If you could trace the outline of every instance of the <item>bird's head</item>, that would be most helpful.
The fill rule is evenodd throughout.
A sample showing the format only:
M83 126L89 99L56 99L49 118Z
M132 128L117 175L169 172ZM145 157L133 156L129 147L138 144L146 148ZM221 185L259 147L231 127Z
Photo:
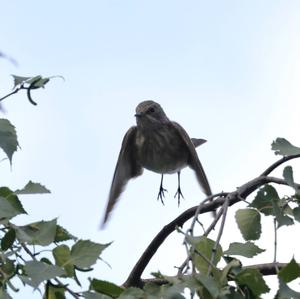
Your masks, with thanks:
M142 101L136 108L136 114L135 114L137 125L144 128L151 128L156 127L169 120L162 108L159 104L153 101Z

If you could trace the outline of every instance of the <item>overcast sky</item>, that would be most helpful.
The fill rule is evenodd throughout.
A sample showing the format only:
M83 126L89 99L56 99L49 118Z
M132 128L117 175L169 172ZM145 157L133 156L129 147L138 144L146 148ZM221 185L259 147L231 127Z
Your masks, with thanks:
M164 207L156 199L161 175L145 171L143 176L130 181L105 230L99 230L122 138L129 127L135 124L134 113L136 105L143 100L155 100L161 104L169 118L180 123L192 137L204 138L209 141L197 150L214 192L230 191L258 175L277 158L270 149L271 142L277 137L284 137L299 147L300 43L300 2L272 0L260 1L89 1L6 1L1 3L0 50L18 61L17 67L5 59L0 60L0 95L8 93L12 86L11 74L26 76L41 75L45 76L62 75L66 80L54 79L43 90L32 93L39 106L33 107L21 93L5 100L6 117L16 126L21 148L14 156L12 171L7 161L0 164L1 184L16 189L22 187L30 180L44 184L52 191L51 195L23 196L24 206L30 215L16 218L18 225L42 219L48 220L58 217L58 222L78 237L102 243L115 241L103 256L112 268L100 262L94 274L98 278L120 283L124 281L141 254L158 231L166 224L186 209L200 202L204 197L191 170L182 171L182 189L185 199L179 208L173 196L177 187L177 175L165 176L165 186L168 190ZM159 251L143 277L149 277L149 272L158 270L171 275L175 273L174 267L183 261L182 236L174 235ZM278 255L281 262L289 261L294 254L298 259L294 235L300 231L281 228ZM273 239L268 226L259 245L271 250L257 258L256 262L271 262L273 257ZM232 212L221 243L225 250L230 241L242 239L235 225ZM40 298L39 294L29 292L28 298ZM295 164L295 175L299 174L299 164ZM13 298L25 298L22 293ZM266 219L266 225L270 225L272 220Z

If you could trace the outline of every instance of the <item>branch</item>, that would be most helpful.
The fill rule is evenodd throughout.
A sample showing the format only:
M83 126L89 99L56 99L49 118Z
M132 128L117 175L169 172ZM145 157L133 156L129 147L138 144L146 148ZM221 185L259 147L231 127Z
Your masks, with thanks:
M0 102L10 96L18 92L20 89L16 88L18 89L16 89L10 93L1 98L0 97Z
M289 264L285 263L264 263L266 264L261 264L245 266L244 265L243 269L255 269L259 271L263 276L276 275L277 275L278 271L279 270ZM150 278L148 279L142 279L140 285L142 288L145 284L150 283L152 283L158 285L170 284L170 281L165 279ZM192 275L184 275L183 278L187 279ZM227 278L229 281L233 279L229 275Z
M151 259L154 255L160 246L169 235L175 230L177 226L182 227L184 223L194 216L199 206L195 206L185 211L180 215L168 224L162 228L162 229L154 238L144 252L132 270L127 279L123 285L126 287L135 286L141 286L141 275ZM234 191L229 194L230 199L227 206L231 206L236 203L244 199L261 186L268 183L274 183L283 185L287 185L286 181L275 177L260 176L246 183L237 189L237 191ZM201 211L198 213L201 214L214 211L219 207L223 205L225 201L224 197L220 197L213 201L203 205Z
M211 264L214 264L215 259L217 250L220 242L221 237L223 233L224 228L227 214L229 199L230 201L230 196L227 196L225 200L224 204L222 207L222 215L223 213L222 221L221 223L219 232L215 243L212 251L211 262ZM211 265L209 265L208 272L209 275L211 271Z
M300 156L300 154L296 154L298 155L294 155L286 156L282 158L274 163L263 172L260 176L265 176L269 175L272 171L282 164L292 159L299 158Z

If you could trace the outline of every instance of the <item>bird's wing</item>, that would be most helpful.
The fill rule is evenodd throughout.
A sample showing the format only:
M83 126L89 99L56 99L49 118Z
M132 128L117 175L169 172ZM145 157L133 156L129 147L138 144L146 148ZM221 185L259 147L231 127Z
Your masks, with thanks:
M135 140L137 129L135 125L128 130L123 139L121 148L115 170L110 191L107 205L102 224L103 228L108 219L109 215L118 199L125 186L129 179L133 178L142 174L143 169L137 160L137 157Z
M206 142L208 141L204 139L195 138L191 138L192 143L193 143L195 148L201 145Z
M181 127L178 123L174 122L171 122L173 126L177 131L186 145L189 151L190 156L189 158L188 165L195 171L197 179L204 192L207 196L211 195L212 193L209 183L203 168L196 152L194 143L193 142L190 138L186 132L183 127Z

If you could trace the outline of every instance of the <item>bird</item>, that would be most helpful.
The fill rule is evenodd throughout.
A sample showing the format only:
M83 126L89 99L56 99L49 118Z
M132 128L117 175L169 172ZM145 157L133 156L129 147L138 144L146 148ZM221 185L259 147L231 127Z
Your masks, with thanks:
M210 185L201 163L194 148L206 142L205 139L190 138L184 128L176 122L169 119L158 102L147 100L137 104L135 116L136 120L136 125L129 128L124 137L122 143L114 173L107 204L102 223L102 229L105 225L111 212L129 180L141 175L145 169L161 174L161 181L159 191L157 198L163 203L164 192L167 190L163 188L163 175L177 173L178 177L178 187L174 197L178 196L178 205L182 196L180 185L180 174L182 169L188 166L194 170L198 182L206 196L212 195Z

